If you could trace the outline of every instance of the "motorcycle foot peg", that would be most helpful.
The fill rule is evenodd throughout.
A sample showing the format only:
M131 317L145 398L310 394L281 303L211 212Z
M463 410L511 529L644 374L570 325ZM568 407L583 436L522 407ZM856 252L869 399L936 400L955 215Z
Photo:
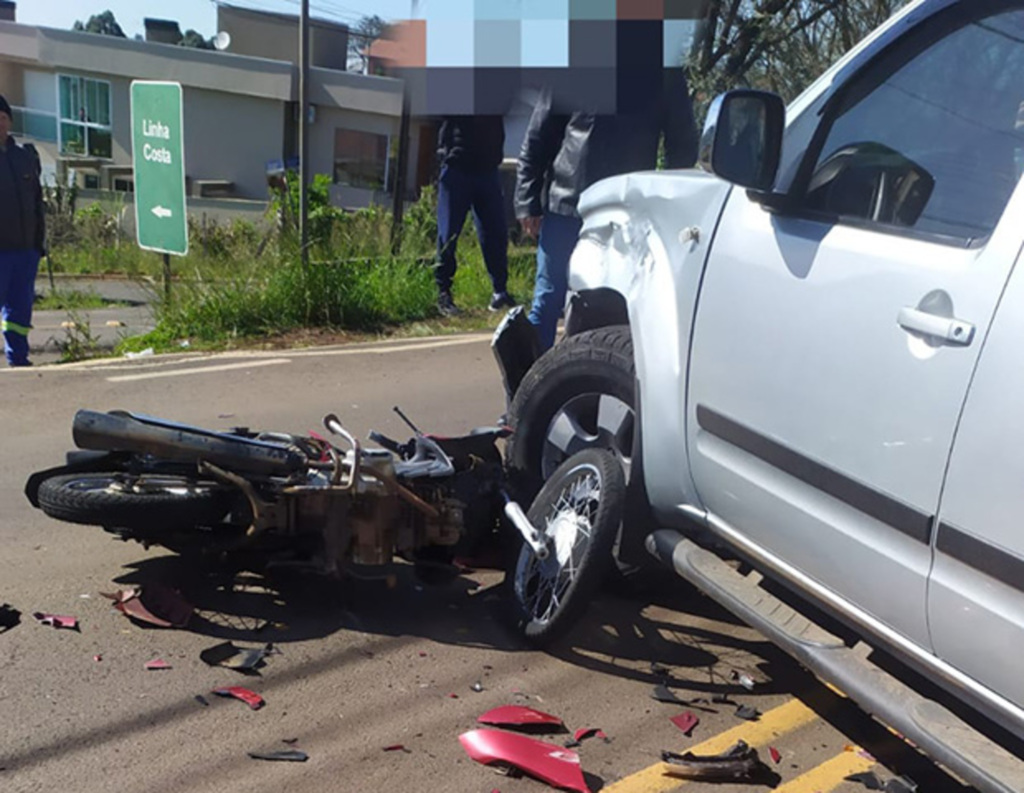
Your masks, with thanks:
M506 502L504 510L506 516L512 524L519 532L536 557L541 560L547 559L549 550L541 533L531 523L519 504L506 496Z

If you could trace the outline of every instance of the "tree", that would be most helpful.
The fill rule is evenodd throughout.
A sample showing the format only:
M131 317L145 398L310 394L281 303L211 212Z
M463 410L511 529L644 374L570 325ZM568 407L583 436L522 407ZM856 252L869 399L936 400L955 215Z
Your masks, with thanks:
M349 44L348 44L350 60L357 62L361 73L366 73L368 66L368 51L373 42L381 38L387 29L387 23L378 15L362 16L355 26L349 28Z
M906 0L707 0L707 15L698 23L691 50L686 60L698 107L703 110L715 95L735 87L754 87L777 92L787 100L792 99L832 63L904 4Z
M212 50L216 49L213 38L207 39L193 29L189 29L184 34L179 42L179 46L208 50Z
M84 24L80 21L76 21L73 26L73 31L85 32L118 37L122 38L126 38L125 33L117 22L113 14L109 9L100 14L90 16L88 22Z

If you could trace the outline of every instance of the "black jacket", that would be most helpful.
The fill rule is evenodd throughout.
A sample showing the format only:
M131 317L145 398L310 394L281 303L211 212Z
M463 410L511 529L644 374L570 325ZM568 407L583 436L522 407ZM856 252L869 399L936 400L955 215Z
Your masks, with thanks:
M698 136L687 84L680 69L664 72L661 89L650 91L650 101L632 112L607 115L579 112L560 114L553 108L551 92L544 92L534 109L524 138L518 164L515 200L516 217L541 216L546 210L556 214L576 216L579 196L589 186L604 178L637 171L652 170L656 167L659 138L664 132L666 164L670 168L689 168L697 161Z
M36 250L44 253L45 227L45 217L40 178L41 168L39 159L34 147L18 145L13 137L8 137L5 149L0 151L0 250L6 251L21 250Z
M470 171L482 172L498 168L504 157L504 145L505 141L504 118L496 115L483 115L481 116L447 116L442 120L438 137L438 156L441 165L454 165Z

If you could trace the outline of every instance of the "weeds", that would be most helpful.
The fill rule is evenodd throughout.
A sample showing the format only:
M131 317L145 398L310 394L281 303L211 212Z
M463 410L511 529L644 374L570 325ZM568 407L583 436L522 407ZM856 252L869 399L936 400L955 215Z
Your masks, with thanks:
M435 284L432 271L436 241L436 197L430 188L404 215L401 248L394 256L391 249L391 213L378 206L348 213L329 205L327 183L318 177L311 189L310 267L302 268L290 199L272 201L264 227L242 221L225 224L190 221L190 254L174 260L175 279L170 300L156 304L157 327L151 334L121 343L119 352L149 346L164 350L176 348L183 338L204 347L246 338L273 336L304 328L378 333L396 326L437 321ZM56 250L54 260L66 272L122 272L136 276L160 276L160 257L121 243L100 211L90 208L77 229L88 241ZM468 222L459 244L459 265L453 291L459 306L467 311L456 325L475 327L491 325L497 319L485 311L492 290L472 223ZM524 302L532 292L535 254L529 248L510 248L510 292Z
M73 310L68 312L68 320L63 324L65 335L64 340L54 340L60 353L60 361L63 363L83 360L97 355L100 350L98 336L92 333L91 326L88 318Z

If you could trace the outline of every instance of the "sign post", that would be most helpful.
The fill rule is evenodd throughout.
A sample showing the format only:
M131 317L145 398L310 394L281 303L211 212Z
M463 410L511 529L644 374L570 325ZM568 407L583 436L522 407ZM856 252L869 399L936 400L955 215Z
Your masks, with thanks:
M138 246L164 254L165 296L170 294L170 254L184 256L188 250L188 237L183 149L183 124L182 93L180 84L167 82L133 81L131 85L131 119L136 227Z

